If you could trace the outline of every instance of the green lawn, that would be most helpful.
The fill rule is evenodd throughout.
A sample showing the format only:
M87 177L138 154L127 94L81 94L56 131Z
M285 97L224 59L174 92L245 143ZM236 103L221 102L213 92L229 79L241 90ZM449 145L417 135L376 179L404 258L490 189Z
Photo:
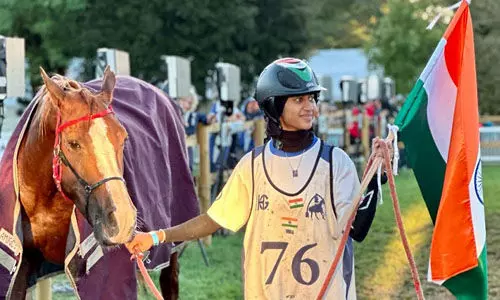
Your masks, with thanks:
M385 185L384 204L378 207L378 211L369 235L364 242L355 244L356 276L358 299L414 299L415 295L409 269L396 226L391 202ZM242 299L240 264L241 247L243 235L239 233L228 237L215 236L212 245L207 250L210 261L210 267L205 267L198 244L193 243L187 248L180 260L181 266L181 299ZM426 299L453 299L446 289L426 282L429 248L432 231L432 226L416 183L411 171L402 171L396 180L400 204L406 229L418 267ZM497 199L500 194L500 166L483 166L483 185L486 210L490 299L500 298L500 203ZM154 299L146 291L140 291L139 299ZM53 299L70 299L67 294L55 294ZM158 273L152 273L153 280L157 279Z
M362 244L357 244L356 251L356 265L358 294L360 299L415 298L415 294L410 272L395 224L394 215L389 200L386 196L384 205L380 207L369 236ZM404 223L413 249L425 295L427 299L454 299L446 289L426 281L430 243L432 232L432 225L411 170L397 177L397 186ZM483 166L483 187L486 211L486 217L490 298L494 299L500 297L500 204L497 199L500 194L500 166ZM384 195L389 195L385 191Z

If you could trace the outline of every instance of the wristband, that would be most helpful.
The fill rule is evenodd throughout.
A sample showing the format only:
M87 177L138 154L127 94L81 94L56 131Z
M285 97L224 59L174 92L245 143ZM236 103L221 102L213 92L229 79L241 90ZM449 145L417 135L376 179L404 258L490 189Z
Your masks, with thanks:
M158 230L161 231L163 234L163 239L159 241L161 242L159 243L164 243L166 240L167 235L166 237L166 231L162 229Z
M155 232L149 232L149 233L152 237L153 241L153 245L156 246L159 244L159 238L157 233Z

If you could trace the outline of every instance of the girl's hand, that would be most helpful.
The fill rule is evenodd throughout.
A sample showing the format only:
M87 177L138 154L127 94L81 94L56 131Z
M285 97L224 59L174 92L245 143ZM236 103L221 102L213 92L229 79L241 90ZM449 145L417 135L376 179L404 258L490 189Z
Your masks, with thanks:
M138 232L132 241L126 244L125 245L128 250L131 254L136 254L136 250L137 251L143 252L149 250L153 245L153 240L152 236L148 233L140 232Z

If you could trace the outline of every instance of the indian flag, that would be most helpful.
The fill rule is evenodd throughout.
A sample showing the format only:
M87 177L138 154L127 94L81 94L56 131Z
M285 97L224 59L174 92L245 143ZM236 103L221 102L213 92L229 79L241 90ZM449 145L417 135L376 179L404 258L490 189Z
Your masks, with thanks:
M298 220L297 218L287 217L283 217L281 218L282 222L282 226L285 227L292 228L296 229L298 226L297 227Z
M289 207L292 209L296 208L300 208L304 206L304 202L303 198L296 198L298 199L294 199L288 200L289 204Z
M430 254L428 280L445 285L458 299L487 299L488 285L487 281L486 236L483 195L481 177L480 141L473 30L468 1L463 1L429 61L398 115L396 122L400 129L400 135L405 145L410 162L434 225Z

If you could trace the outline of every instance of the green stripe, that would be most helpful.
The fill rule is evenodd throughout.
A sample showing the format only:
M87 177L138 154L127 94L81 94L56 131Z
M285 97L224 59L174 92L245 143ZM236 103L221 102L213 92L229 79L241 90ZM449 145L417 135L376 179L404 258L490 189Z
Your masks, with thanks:
M297 205L293 205L289 207L293 209L294 208L304 207L303 206L305 205L301 204L295 204Z
M487 255L486 244L479 258L479 263L478 267L458 275L446 281L443 285L451 291L458 300L465 300L488 299L488 289L487 266Z
M311 73L312 73L310 69L307 67L304 69L299 69L293 66L294 67L287 68L292 71L299 76L302 80L307 81L311 81L312 78Z
M413 170L429 212L434 224L436 219L439 205L443 188L446 164L438 150L430 131L428 123L427 114L428 97L424 87L424 81L418 80L416 84L408 96L396 119L395 123L400 129L400 139L404 142L406 155L410 166Z
M287 227L293 228L297 228L298 226L297 225L287 224L282 224L282 226Z

